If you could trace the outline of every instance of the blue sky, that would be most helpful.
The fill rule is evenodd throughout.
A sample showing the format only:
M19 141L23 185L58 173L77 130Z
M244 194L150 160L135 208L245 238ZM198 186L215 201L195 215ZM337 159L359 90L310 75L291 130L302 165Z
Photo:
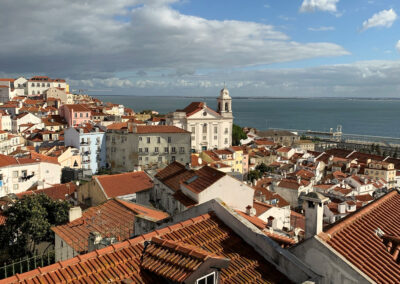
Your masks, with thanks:
M400 4L393 0L271 0L267 1L255 0L113 0L22 0L1 2L0 7L0 37L9 39L0 46L0 76L29 76L37 74L66 78L74 89L85 89L94 94L99 93L133 95L175 95L208 96L216 94L225 81L233 96L325 97L330 96L386 97L400 97L400 47L399 22ZM26 9L20 9L22 3Z

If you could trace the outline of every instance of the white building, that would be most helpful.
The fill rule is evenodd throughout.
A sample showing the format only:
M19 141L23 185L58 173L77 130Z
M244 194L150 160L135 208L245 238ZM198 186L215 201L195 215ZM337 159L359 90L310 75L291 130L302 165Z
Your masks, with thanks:
M223 149L232 145L232 129L233 123L232 104L232 100L227 89L225 88L221 90L218 100L218 109L216 112L207 106L205 102L194 102L182 110L178 110L167 115L166 120L166 124L176 126L191 132L192 134L192 150L199 151L210 149Z
M34 124L32 125L40 124L41 128L43 128L42 119L38 117L31 113L21 113L12 119L12 132L15 133L20 133L27 128L23 126L25 126L29 124Z
M254 193L254 189L234 178L218 170L208 166L205 166L200 169L195 171L186 169L185 166L177 162L174 162L156 174L154 180L154 186L151 198L160 209L167 212L172 215L183 211L192 206L202 204L212 199L219 198L223 200L228 206L241 211L245 211L246 207L253 204Z
M23 192L35 186L39 188L45 188L50 187L55 184L59 184L61 181L61 167L60 165L49 160L45 160L26 158L20 158L20 159L4 155L0 155L0 197L13 193L15 194Z

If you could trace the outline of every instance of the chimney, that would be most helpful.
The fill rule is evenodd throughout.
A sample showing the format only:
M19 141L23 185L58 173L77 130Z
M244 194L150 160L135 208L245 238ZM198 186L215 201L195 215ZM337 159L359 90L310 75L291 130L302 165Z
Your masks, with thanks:
M346 203L341 203L339 204L338 205L338 211L341 215L342 214L346 213Z
M275 218L273 216L269 216L267 220L268 220L267 226L271 228L272 226L273 228L273 222Z
M82 217L82 209L78 206L74 207L73 207L69 209L69 222L71 222L77 219Z
M300 186L301 182L301 176L297 176L297 182Z
M310 238L322 232L323 228L323 223L324 203L328 201L329 199L321 194L316 192L311 192L306 195L302 197L303 201L303 208L305 212L306 221L305 236L306 239Z
M248 205L246 208L246 214L249 216L254 216L256 215L256 211L255 208L251 207L253 206Z

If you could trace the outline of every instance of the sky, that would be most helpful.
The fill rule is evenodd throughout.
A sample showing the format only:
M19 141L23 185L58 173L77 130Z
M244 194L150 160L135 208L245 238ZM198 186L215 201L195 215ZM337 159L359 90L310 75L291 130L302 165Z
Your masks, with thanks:
M216 96L224 85L229 89L232 97L258 96L275 97L368 97L373 98L400 97L400 41L399 24L400 1L389 0L164 0L0 0L0 77L11 77L41 75L67 79L73 90L82 89L93 95L205 96Z

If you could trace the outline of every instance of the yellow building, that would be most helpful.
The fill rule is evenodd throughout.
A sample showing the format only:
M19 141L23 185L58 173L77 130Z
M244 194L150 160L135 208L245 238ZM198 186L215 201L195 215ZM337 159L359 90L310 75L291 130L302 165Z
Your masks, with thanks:
M199 154L201 159L209 164L217 163L221 163L230 167L230 171L232 172L236 172L241 174L245 173L243 171L243 150L236 150L227 149L223 150L209 150L203 151Z
M393 187L396 181L395 182L396 175L396 171L393 163L386 162L382 161L371 160L368 164L368 168L365 168L364 175L376 179L384 179L388 184L389 188Z

